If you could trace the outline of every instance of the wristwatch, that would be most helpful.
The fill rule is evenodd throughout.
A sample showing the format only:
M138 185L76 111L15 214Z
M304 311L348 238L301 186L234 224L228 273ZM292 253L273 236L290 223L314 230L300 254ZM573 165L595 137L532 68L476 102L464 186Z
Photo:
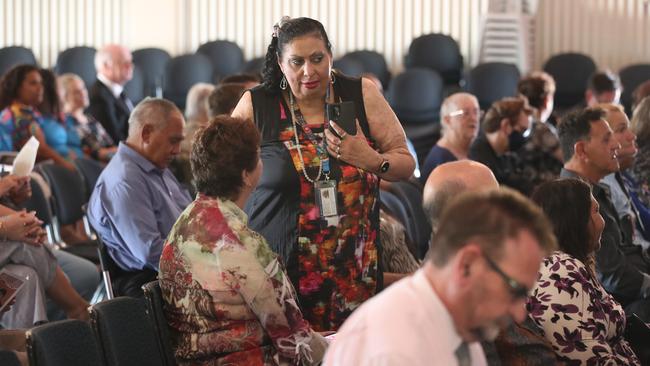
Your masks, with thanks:
M388 160L384 159L381 164L379 168L379 172L383 174L384 173L388 172L389 168L390 168L390 164Z

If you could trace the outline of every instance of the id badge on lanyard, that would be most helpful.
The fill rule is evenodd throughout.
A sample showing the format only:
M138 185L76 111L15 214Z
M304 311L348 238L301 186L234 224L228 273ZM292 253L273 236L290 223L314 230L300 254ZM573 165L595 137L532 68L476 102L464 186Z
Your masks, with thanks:
M329 180L318 181L314 182L315 197L321 219L326 222L327 226L334 226L338 225L338 209L337 198L338 194L337 189L337 184L336 180L328 179Z

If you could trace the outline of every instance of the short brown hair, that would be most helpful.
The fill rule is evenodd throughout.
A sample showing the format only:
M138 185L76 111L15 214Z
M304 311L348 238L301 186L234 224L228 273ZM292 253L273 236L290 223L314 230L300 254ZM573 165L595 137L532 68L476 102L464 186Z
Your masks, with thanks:
M452 201L443 211L438 230L433 238L429 256L435 266L442 267L448 262L450 258L469 242L475 240L482 248L485 254L496 261L503 256L503 245L506 240L518 236L521 231L526 230L537 240L539 246L548 253L556 249L556 243L551 225L539 207L518 192L507 188L501 188L497 190L464 193Z
M500 127L502 119L507 119L513 127L514 126L521 111L523 111L528 114L532 114L532 111L528 105L527 100L522 97L508 97L493 103L489 110L487 111L482 124L483 130L487 133L492 133L497 131Z
M519 93L526 97L530 106L539 109L543 106L544 101L547 96L555 93L555 83L552 77L545 72L538 72L533 73L519 81L517 89Z
M249 172L254 170L258 163L259 155L260 135L255 125L250 121L225 115L221 115L211 119L207 126L197 131L193 141L193 147L190 153L190 162L195 186L198 192L210 196L234 200L239 193L243 184L242 174L244 170Z
M209 115L211 118L221 114L230 114L231 112L236 106L245 90L244 84L238 83L225 83L223 84L219 84L210 94L208 98L208 103Z

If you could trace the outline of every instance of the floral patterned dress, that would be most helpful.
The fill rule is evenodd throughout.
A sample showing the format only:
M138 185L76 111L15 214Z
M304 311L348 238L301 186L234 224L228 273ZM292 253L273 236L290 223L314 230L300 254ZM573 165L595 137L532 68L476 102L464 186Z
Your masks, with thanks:
M231 201L213 198L199 194L196 200L185 209L172 229L162 252L159 275L165 306L165 314L172 331L172 342L177 360L180 364L223 365L310 365L321 362L327 340L310 329L309 323L303 319L295 297L295 291L275 253L271 251L263 237L248 228L246 214Z
M290 153L295 167L300 175L300 211L298 215L298 289L301 306L305 309L306 317L316 330L336 330L352 311L376 292L377 253L374 241L379 232L371 224L369 219L373 214L378 183L378 177L357 167L343 163L340 164L341 175L338 179L339 207L340 212L338 225L325 227L319 217L319 209L316 203L314 185L305 178L301 171L302 164L294 142L294 133L290 123L286 120L287 128L281 132L280 137ZM302 158L306 165L308 174L314 178L317 174L320 162L316 148L300 129L298 131ZM311 125L311 130L315 132L319 138L323 139L323 127Z
M640 365L639 361L628 343L623 337L626 321L624 310L591 274L585 265L573 256L558 251L545 258L536 284L526 306L530 317L540 329L553 348L560 359L570 365Z
M33 128L38 126L38 122L41 117L40 113L31 107L20 103L14 103L0 112L0 151L15 151L20 149L32 135Z
M297 147L290 108L279 94L271 94L258 87L251 90L256 124L263 137L261 149L264 171L256 190L252 195L246 212L251 216L251 226L267 238L272 249L282 256L288 273L298 293L298 300L306 320L318 331L337 330L349 315L365 301L374 295L381 280L378 257L379 235L379 177L375 174L330 157L331 178L337 180L338 225L323 225L315 199L314 184L305 179L302 169L303 163L307 174L312 180L318 176L320 161L315 145L298 125L295 129L299 142ZM371 136L365 112L360 80L338 75L333 86L336 100L353 101L359 123L366 137ZM309 126L319 143L323 137L323 127L315 124ZM375 147L374 141L368 139L369 146Z

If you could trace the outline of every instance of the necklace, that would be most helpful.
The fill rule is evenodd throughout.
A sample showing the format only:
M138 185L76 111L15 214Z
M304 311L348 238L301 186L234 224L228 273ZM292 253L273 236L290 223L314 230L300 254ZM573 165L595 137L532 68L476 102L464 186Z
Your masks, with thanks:
M290 110L292 118L292 124L295 142L299 158L301 171L306 180L313 184L314 183L320 180L321 176L325 173L325 179L329 181L329 158L326 149L326 141L324 137L320 143L318 141L315 135L308 126L294 99L293 93L289 91ZM313 179L307 174L298 136L297 124L300 124L307 137L316 147L317 152L319 156L319 166L317 176ZM325 99L327 101L329 94L329 88L328 86ZM325 107L324 120L326 120L326 109Z

